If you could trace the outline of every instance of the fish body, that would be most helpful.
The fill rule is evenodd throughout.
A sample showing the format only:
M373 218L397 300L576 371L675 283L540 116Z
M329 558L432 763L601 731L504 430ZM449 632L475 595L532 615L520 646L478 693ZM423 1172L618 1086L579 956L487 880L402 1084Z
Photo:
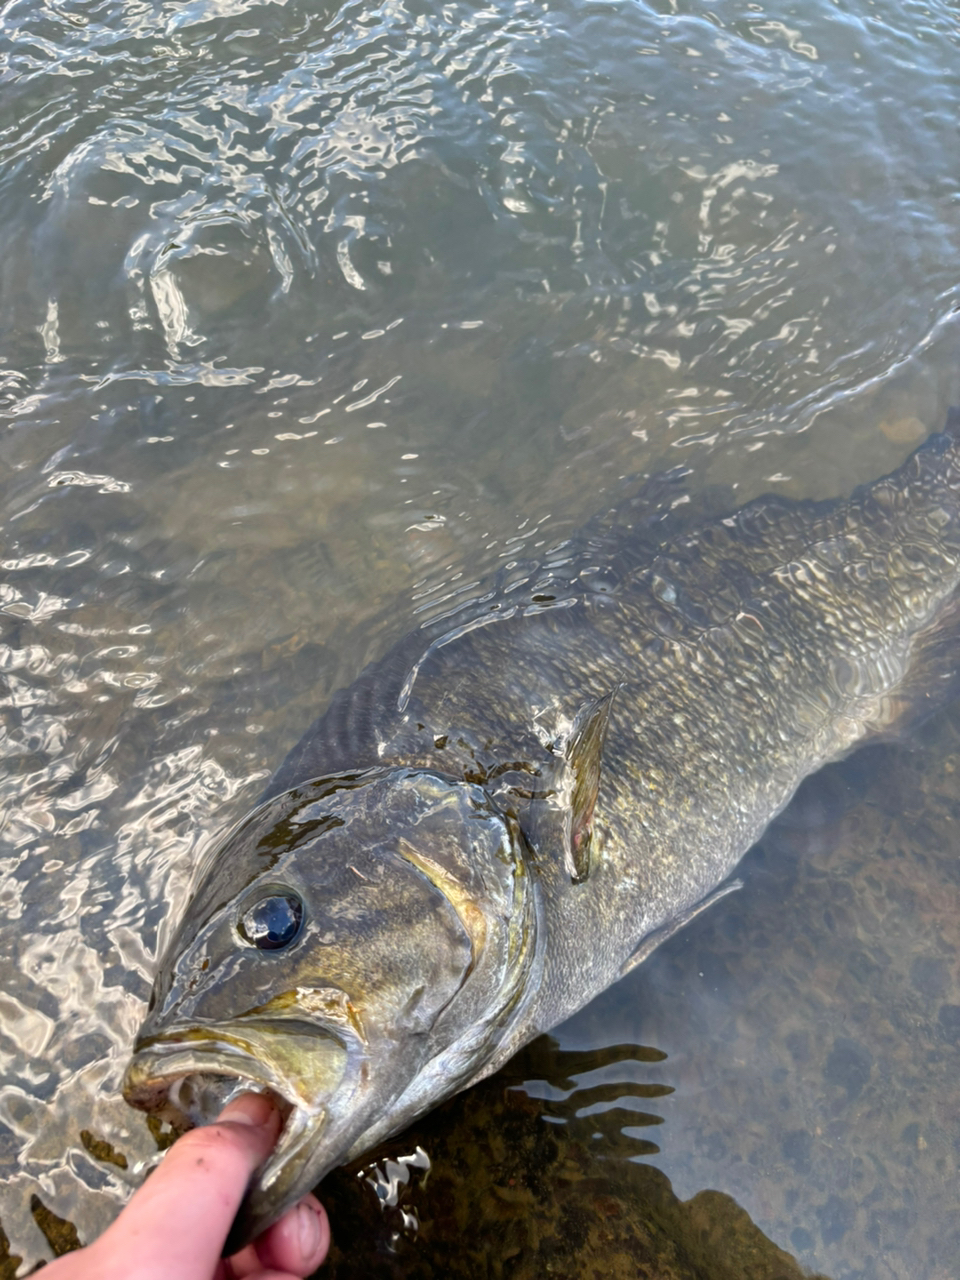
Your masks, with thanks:
M522 586L502 586L411 634L335 698L278 769L259 807L214 848L160 970L124 1088L129 1101L147 1109L203 1120L232 1088L251 1082L283 1098L289 1114L280 1143L247 1196L232 1244L257 1233L333 1166L355 1156L441 1100L493 1071L523 1044L584 1006L710 900L805 776L864 741L916 719L954 689L960 572L960 416L952 414L944 433L933 436L897 471L840 501L814 504L765 497L686 532L660 538L655 527L619 527L560 546Z

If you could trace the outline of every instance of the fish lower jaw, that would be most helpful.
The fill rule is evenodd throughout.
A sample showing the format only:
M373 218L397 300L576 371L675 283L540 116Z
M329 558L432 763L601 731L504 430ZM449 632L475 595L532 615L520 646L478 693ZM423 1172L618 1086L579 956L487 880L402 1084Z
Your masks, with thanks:
M308 1040L301 1035L299 1057L291 1053L293 1042L281 1037L276 1028L261 1037L254 1026L218 1028L215 1036L188 1029L142 1039L127 1070L123 1091L127 1102L183 1129L215 1120L225 1103L245 1090L265 1093L277 1100L284 1122L274 1149L254 1175L227 1242L231 1252L243 1247L272 1223L346 1157L346 1153L396 1099L396 1086L384 1089L383 1075L371 1073L368 1046L357 1041L340 1042L311 1026ZM417 1063L408 1061L397 1076L414 1075Z
M317 1180L302 1175L311 1153L329 1126L328 1097L318 1089L313 1100L277 1065L255 1055L231 1038L191 1042L171 1037L141 1044L126 1073L123 1090L127 1103L170 1124L177 1135L193 1127L214 1122L226 1104L243 1092L260 1092L275 1101L284 1123L273 1149L254 1177L231 1234L231 1248L240 1248L264 1229Z
M215 1122L224 1107L243 1093L256 1092L269 1097L277 1107L282 1119L281 1131L271 1153L258 1172L256 1182L261 1195L267 1196L284 1173L316 1139L326 1123L326 1109L319 1106L309 1106L283 1083L238 1071L211 1070L209 1063L200 1063L196 1069L152 1079L133 1086L129 1081L125 1090L128 1101L167 1122L178 1136L190 1129Z

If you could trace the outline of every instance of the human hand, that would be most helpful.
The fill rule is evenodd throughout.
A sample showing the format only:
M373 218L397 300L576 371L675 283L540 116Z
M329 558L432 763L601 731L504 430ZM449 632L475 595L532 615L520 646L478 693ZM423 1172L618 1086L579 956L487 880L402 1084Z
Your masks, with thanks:
M280 1115L267 1098L257 1094L244 1094L230 1102L214 1124L192 1130L178 1140L115 1221L95 1242L44 1267L44 1277L53 1280L301 1280L320 1266L329 1248L330 1234L326 1213L316 1198L309 1194L253 1243L228 1259L221 1260L221 1251L251 1175L273 1147L280 1129Z

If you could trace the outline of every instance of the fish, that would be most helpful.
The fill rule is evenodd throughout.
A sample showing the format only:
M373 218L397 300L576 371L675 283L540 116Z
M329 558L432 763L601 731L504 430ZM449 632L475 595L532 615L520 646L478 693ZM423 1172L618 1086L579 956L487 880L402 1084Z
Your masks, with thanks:
M274 1096L285 1118L278 1144L251 1182L227 1245L234 1249L256 1236L334 1168L361 1155L442 1100L495 1072L523 1045L557 1025L642 962L659 944L731 889L736 865L809 774L866 742L901 734L959 690L956 641L960 623L960 412L956 412L895 471L841 499L815 503L768 496L679 529L665 515L675 504L641 497L549 550L521 579L508 575L414 630L337 694L276 771L257 807L211 846L159 969L122 1087L128 1103L182 1128L212 1120L231 1095L252 1087Z

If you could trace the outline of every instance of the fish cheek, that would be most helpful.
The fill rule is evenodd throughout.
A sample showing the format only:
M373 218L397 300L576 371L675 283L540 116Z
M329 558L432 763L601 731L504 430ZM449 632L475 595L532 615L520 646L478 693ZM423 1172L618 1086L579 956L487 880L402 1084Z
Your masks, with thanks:
M474 966L473 942L459 915L445 898L431 902L431 907L402 940L396 955L397 967L392 969L391 977L394 988L391 1003L397 1014L397 1024L408 1030L430 1032L447 1007L460 991ZM404 973L404 964L411 976L398 985L395 978ZM409 968L414 957L418 963L417 969Z
M399 1030L409 1034L427 1034L447 1004L455 997L473 966L473 946L460 918L444 896L414 873L406 873L391 884L390 908L351 913L350 919L340 919L335 929L329 917L318 925L316 943L311 949L308 968L312 987L336 987L344 992L370 1036ZM323 936L332 940L324 946Z

